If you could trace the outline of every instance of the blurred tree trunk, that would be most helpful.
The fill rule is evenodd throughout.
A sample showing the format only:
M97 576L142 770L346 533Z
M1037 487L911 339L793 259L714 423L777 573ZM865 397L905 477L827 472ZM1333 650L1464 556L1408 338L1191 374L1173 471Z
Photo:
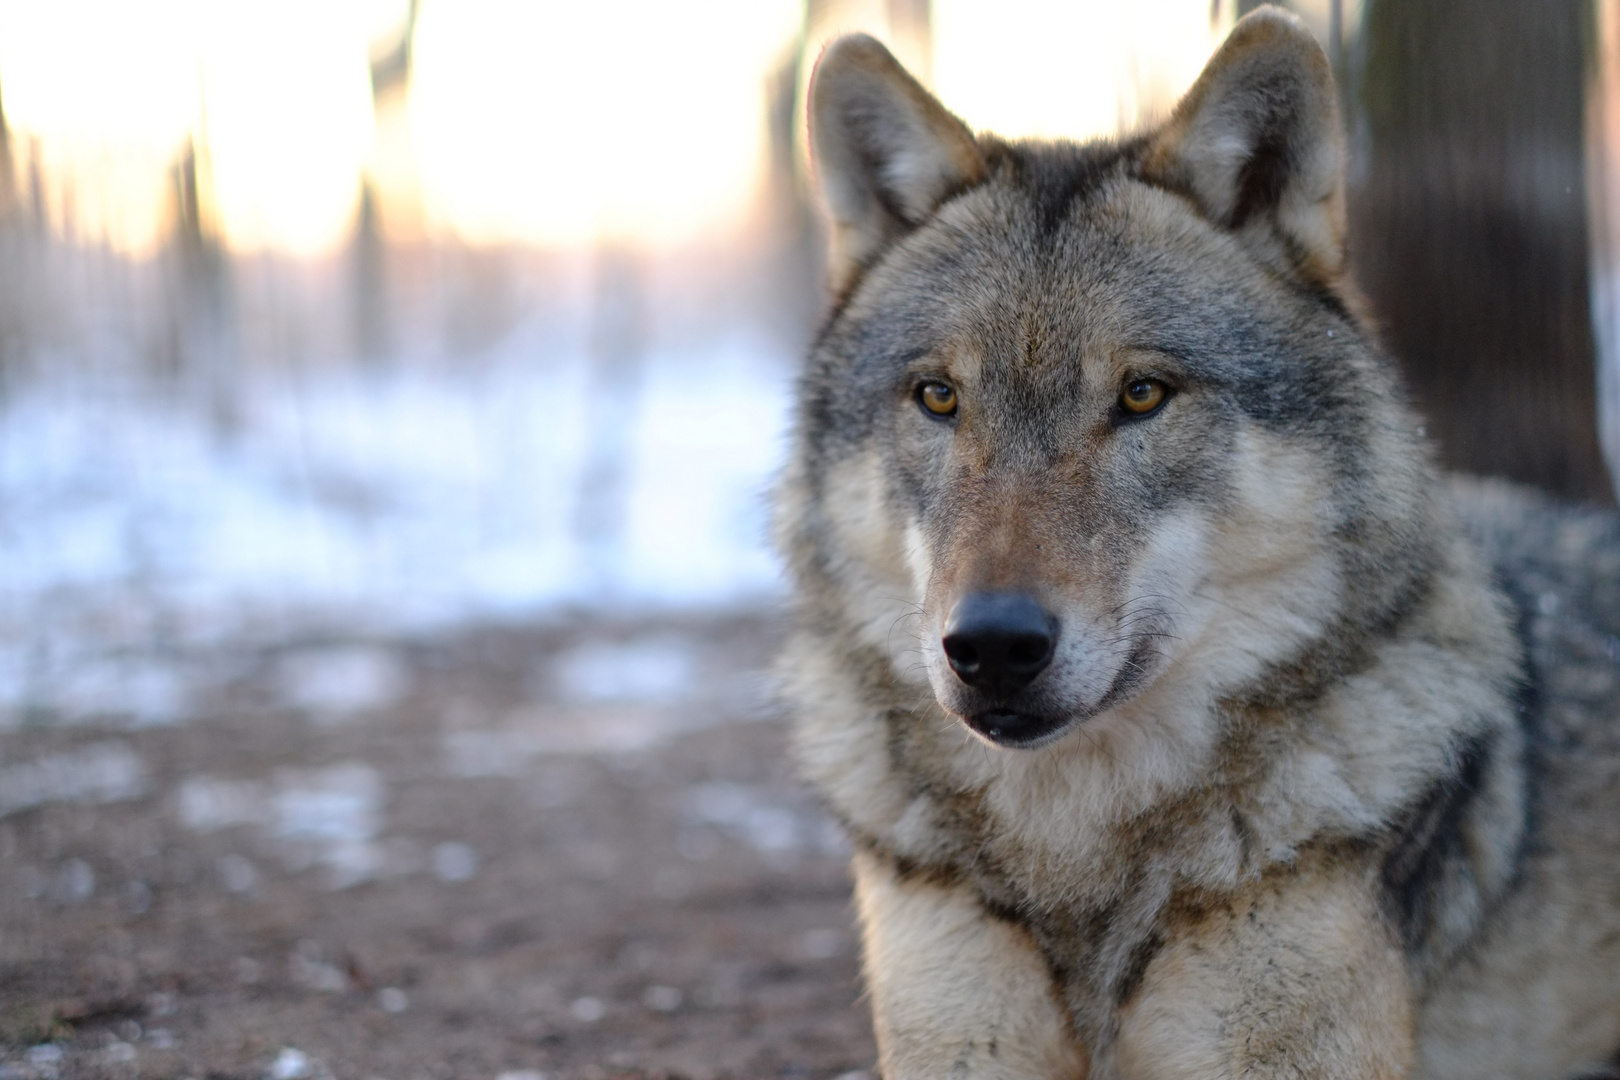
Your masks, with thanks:
M1354 266L1392 350L1400 358L1448 467L1533 483L1576 499L1614 499L1598 440L1583 149L1583 105L1593 0L1368 0L1359 51L1350 210Z
M21 210L11 132L0 100L0 397L4 396L9 383L19 370L27 348L27 306L28 270L25 246L29 238L21 225Z
M583 573L591 595L611 601L618 598L624 586L634 445L647 349L648 327L647 294L644 265L633 249L605 239L597 248L589 344L590 371L585 423L586 443L579 476L574 515L575 538L584 557Z
M1611 2L1598 4L1595 32L1594 66L1588 92L1588 207L1593 219L1593 318L1599 365L1598 383L1600 436L1613 478L1620 482L1620 6Z
M177 263L178 354L170 359L179 366L175 373L203 395L214 434L221 439L232 439L240 427L240 372L230 257L219 231L209 150L205 135L195 140L188 138L170 171L174 219L170 246Z

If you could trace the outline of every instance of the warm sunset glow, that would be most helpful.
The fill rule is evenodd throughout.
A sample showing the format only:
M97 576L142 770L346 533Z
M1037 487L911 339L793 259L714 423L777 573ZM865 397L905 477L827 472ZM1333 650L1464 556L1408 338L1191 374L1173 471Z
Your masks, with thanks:
M352 229L359 174L370 144L373 127L367 49L379 7L386 17L399 4L334 3L329 0L277 0L273 3L202 4L206 124L218 214L227 240L238 248L274 247L309 253L338 245Z
M757 181L764 127L763 90L767 71L792 42L799 10L798 0L711 0L692 4L660 2L525 5L489 0L424 5L418 28L417 69L410 108L430 220L475 240L520 239L553 244L589 243L602 235L674 240L735 216Z
M27 0L6 0L0 4L0 91L17 151L56 182L50 189L53 218L62 218L63 185L71 188L71 215L82 233L108 238L121 247L144 247L154 242L165 189L165 167L192 128L197 114L199 71L192 43L164 30L176 22L179 4L71 3L31 3Z
M1211 25L1209 0L1134 0L1130 3L1064 0L934 0L934 85L939 96L973 128L1005 135L1081 138L1119 133L1167 111L1196 76L1231 23Z
M26 150L37 141L55 212L81 234L136 251L156 243L166 216L168 169L190 135L206 141L211 159L217 215L232 246L310 252L333 246L351 225L359 172L371 131L366 47L380 14L385 21L401 4L375 1L279 0L274 4L196 0L51 0L0 0L0 85L9 125Z
M580 247L604 239L679 243L737 223L758 182L763 160L765 78L793 47L803 9L800 0L642 0L589 4L478 0L423 0L416 28L414 73L404 111L381 145L368 82L369 51L403 23L407 0L0 0L0 87L18 155L41 163L53 220L77 234L136 251L160 242L170 200L168 171L189 136L207 146L215 219L231 247L309 254L335 250L352 235L361 176L405 186L427 233L485 241ZM933 83L944 100L975 127L1006 133L1083 136L1113 131L1168 106L1194 76L1225 26L1210 27L1210 0L997 0L933 0ZM865 28L860 12L879 3L841 8L839 29Z

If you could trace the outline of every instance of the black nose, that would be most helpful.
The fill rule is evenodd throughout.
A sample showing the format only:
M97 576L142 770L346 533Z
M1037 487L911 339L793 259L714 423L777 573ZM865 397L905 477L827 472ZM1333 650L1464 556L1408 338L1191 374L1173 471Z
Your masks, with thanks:
M1010 694L1027 686L1051 662L1057 634L1057 621L1034 599L1019 593L972 593L958 602L952 610L944 628L942 644L951 667L964 683L992 694Z

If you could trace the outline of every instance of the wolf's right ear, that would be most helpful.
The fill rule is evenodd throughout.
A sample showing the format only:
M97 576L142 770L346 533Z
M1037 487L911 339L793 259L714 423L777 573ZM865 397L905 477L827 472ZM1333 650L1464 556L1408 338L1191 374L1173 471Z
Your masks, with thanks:
M1341 275L1345 262L1344 144L1329 62L1299 17L1268 5L1241 19L1149 146L1143 165L1148 177L1187 193L1213 221L1275 251L1274 242L1281 239L1283 258L1306 277L1328 285Z
M834 294L845 291L872 257L895 238L921 223L950 195L981 180L985 174L985 161L969 129L925 90L876 39L861 33L839 38L825 49L813 73L809 93L809 128L813 162L833 219L829 268Z

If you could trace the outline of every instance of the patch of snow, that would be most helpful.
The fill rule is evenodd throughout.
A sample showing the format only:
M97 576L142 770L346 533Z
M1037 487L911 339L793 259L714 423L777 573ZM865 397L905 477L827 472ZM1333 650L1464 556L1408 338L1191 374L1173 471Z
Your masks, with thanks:
M333 888L345 888L376 876L386 863L385 851L374 839L380 831L384 785L376 769L367 764L351 763L322 769L280 770L276 776L277 789L271 800L273 836L290 845L295 856L304 855L329 867Z
M589 360L582 349L536 355L534 343L519 336L475 364L244 374L240 423L224 434L198 405L134 385L67 375L10 389L0 409L0 610L0 633L25 637L69 597L98 598L123 589L139 604L201 611L246 606L380 611L405 624L527 611L554 604L727 604L779 590L777 565L766 544L764 493L784 451L791 371L775 347L745 340L648 354L642 371L641 408L624 447L625 474L614 539L582 535L576 519L588 441ZM0 665L0 691L18 681L8 662Z
M579 702L645 701L671 703L685 697L691 690L694 662L689 643L672 639L652 639L620 643L593 642L562 653L553 660L559 684L565 698Z
M383 784L375 768L364 763L350 763L323 768L277 771L277 790L272 798L274 834L283 839L309 839L333 843L353 843L371 839L379 831Z
M115 1041L107 1046L103 1052L103 1059L110 1064L124 1064L133 1063L138 1058L138 1049L130 1043L122 1041Z
M121 742L101 742L34 760L0 767L0 816L53 802L112 803L140 797L148 789L145 765L129 745Z
M64 1056L64 1051L60 1046L54 1043L42 1043L29 1048L26 1056L29 1064L36 1066L53 1066L61 1062Z
M350 989L350 978L340 969L334 965L320 960L311 960L296 954L290 964L290 976L294 982L309 989L323 993L343 993Z
M514 711L496 728L451 730L441 737L447 768L452 774L465 777L522 775L537 757L633 753L651 750L673 737L703 724L705 716L685 716L674 710L635 705L599 707L554 708L539 706Z
M173 724L183 718L187 705L187 683L171 664L150 657L116 656L92 659L68 669L60 678L41 688L41 692L28 704L63 714L70 719L109 715L128 717L136 728Z
M586 1023L594 1023L605 1017L607 1010L605 1005L599 998L588 996L575 999L570 1005L570 1011L575 1018Z
M389 845L376 841L381 829L385 785L375 767L362 763L346 763L323 768L278 770L270 781L228 780L206 776L187 777L176 791L176 811L183 825L200 832L240 825L257 825L278 842L293 870L320 864L328 868L332 887L345 888L382 874L391 864ZM242 858L244 866L231 861L241 856L227 856L219 866L222 884L232 891L248 891L257 879L256 868Z
M96 876L92 868L84 860L75 858L66 861L59 868L53 890L55 897L63 903L82 903L94 894L96 886Z
M268 820L269 789L267 784L250 780L234 781L205 776L195 776L183 780L176 793L177 814L183 824L194 831L206 832L243 824L262 824Z
M313 1075L314 1068L307 1054L295 1048L283 1047L267 1070L266 1075L267 1080L305 1080Z
M400 699L407 689L408 673L404 663L390 650L375 646L348 646L337 648L300 650L283 657L278 664L278 681L282 697L291 705L325 716L340 716L384 708Z
M735 836L767 856L799 851L835 854L847 853L847 843L835 823L825 815L783 803L767 790L747 785L723 782L695 785L688 793L688 813L694 820Z

